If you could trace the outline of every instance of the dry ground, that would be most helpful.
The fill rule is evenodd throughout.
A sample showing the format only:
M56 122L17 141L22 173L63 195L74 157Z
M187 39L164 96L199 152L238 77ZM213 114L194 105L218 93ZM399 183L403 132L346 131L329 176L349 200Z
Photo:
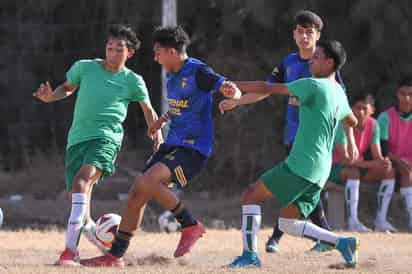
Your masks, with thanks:
M208 230L207 234L200 240L194 250L183 259L176 260L171 257L178 240L179 234L140 233L134 238L127 256L128 267L121 270L117 269L89 268L82 267L76 268L61 268L52 266L63 246L64 240L64 232L55 230L43 231L23 230L25 231L0 231L0 273L33 273L37 274L48 273L169 273L175 274L180 273L402 273L412 272L412 234L383 234L375 233L358 235L361 240L360 265L356 270L348 269L342 270L332 269L330 265L342 262L340 255L335 251L322 254L307 253L307 251L312 245L312 241L285 236L282 241L281 254L275 255L269 255L264 252L264 240L270 231L266 230L262 231L259 244L263 266L260 270L250 269L233 270L221 268L239 254L241 249L240 232L236 230ZM81 241L81 257L88 257L99 254L87 241Z

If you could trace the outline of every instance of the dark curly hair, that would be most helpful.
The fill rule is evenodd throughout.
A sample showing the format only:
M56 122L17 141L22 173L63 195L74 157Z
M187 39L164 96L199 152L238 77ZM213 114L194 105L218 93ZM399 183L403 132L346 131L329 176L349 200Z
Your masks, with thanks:
M141 42L137 37L136 33L135 32L132 28L131 26L119 24L114 24L116 25L111 25L109 28L108 34L108 38L114 38L118 39L125 40L127 45L128 49L131 49L138 50L140 46Z
M181 26L167 26L165 27L160 27L156 28L153 34L153 43L157 43L161 45L159 46L173 48L180 53L186 52L187 46L191 43L188 35Z

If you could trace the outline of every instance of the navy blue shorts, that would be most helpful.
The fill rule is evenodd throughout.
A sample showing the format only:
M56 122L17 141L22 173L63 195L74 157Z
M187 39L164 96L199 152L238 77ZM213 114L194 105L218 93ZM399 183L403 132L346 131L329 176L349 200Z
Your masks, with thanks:
M172 183L175 183L174 187L180 188L183 187L204 168L207 162L208 157L193 149L185 147L162 144L159 148L159 150L152 155L148 160L143 171L144 172L157 163L160 162L164 164L168 167L172 174Z

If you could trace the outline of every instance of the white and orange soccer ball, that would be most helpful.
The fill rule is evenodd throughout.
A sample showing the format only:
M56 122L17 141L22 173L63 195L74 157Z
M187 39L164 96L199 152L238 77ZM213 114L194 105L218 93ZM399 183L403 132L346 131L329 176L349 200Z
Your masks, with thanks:
M96 237L105 247L110 248L114 240L120 224L121 220L121 216L117 215L118 214L108 213L110 214L105 214L99 218L96 222Z

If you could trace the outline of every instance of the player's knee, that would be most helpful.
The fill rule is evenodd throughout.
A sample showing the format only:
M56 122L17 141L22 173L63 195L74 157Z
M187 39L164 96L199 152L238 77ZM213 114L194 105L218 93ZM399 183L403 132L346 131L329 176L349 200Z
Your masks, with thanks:
M93 183L93 181L89 178L88 177L81 174L79 174L75 176L73 180L73 192L82 193L86 193Z
M254 192L253 186L250 186L250 188L249 186L245 192L244 191L241 197L241 202L243 205L248 204L253 204L255 203L254 198L253 192Z

